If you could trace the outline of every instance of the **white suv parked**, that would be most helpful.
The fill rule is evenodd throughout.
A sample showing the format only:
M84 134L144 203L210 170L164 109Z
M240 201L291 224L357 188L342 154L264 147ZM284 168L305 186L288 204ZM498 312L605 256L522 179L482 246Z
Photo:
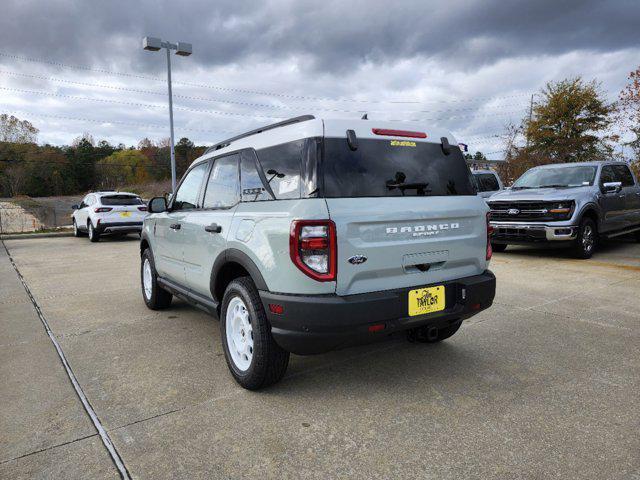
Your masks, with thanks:
M96 192L88 194L82 201L80 205L72 205L74 211L72 215L74 236L78 237L87 234L91 242L97 242L102 234L120 235L130 233L136 233L140 234L144 217L147 215L147 207L139 196L133 193L109 191L107 192Z

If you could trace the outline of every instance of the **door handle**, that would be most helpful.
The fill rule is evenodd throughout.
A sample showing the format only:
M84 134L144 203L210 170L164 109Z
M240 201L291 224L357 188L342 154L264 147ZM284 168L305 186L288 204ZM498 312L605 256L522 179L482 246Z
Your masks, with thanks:
M219 225L215 223L211 223L213 224L204 227L205 231L209 232L210 233L221 233L222 229L223 228Z
M181 225L179 224L172 224L168 227L174 230L179 230L181 227Z

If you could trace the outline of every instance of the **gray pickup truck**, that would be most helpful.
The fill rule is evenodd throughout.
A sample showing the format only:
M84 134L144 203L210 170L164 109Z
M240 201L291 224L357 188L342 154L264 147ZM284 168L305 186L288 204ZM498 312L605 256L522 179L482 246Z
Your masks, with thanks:
M635 232L637 238L640 242L640 186L626 162L603 161L586 163L553 164L533 168L524 173L509 189L492 196L489 201L491 224L493 228L492 244L494 251L502 251L510 244L525 244L544 243L569 246L578 258L590 258L600 238L617 236Z

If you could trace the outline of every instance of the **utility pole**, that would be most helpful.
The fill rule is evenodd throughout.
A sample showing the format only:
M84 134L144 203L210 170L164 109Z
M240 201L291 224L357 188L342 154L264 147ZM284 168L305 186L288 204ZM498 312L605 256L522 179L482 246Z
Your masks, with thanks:
M170 134L170 152L171 164L172 186L172 193L175 193L176 187L176 165L175 160L174 137L173 111L172 94L171 67L170 50L176 50L176 55L184 56L188 56L192 54L192 45L189 43L181 42L173 43L164 41L155 37L144 37L143 42L143 49L150 51L157 51L162 48L166 48L167 64L167 75L169 106Z

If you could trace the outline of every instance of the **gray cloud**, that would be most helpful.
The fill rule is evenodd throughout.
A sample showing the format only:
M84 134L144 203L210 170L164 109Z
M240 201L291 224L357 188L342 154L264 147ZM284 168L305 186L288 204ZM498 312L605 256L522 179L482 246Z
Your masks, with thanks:
M0 52L101 69L165 78L163 57L141 50L141 39L145 34L194 43L194 56L175 59L175 93L199 99L176 98L176 106L193 110L176 110L177 133L207 143L235 131L271 122L270 116L284 117L311 111L320 115L358 117L366 109L372 118L414 118L453 130L476 149L497 150L500 146L495 137L508 121L518 122L526 112L529 96L547 81L577 75L599 79L610 98L614 98L625 81L626 73L637 66L640 50L637 42L640 7L637 0L587 1L500 1L496 0L406 1L239 1L235 0L129 1L4 0L0 20ZM133 77L122 77L0 57L2 70L122 88L126 90L105 89L0 73L0 87L30 89L57 95L83 96L94 100L76 100L27 94L9 90L0 91L0 110L30 111L44 141L63 143L86 130L98 137L134 145L145 134L155 139L166 135L165 98L129 90L164 92L164 84ZM302 100L279 96L248 94L242 90L277 92L314 98ZM224 90L187 86L179 81L230 88ZM364 102L326 101L314 97L355 98ZM147 108L108 103L113 100L157 106ZM415 104L378 103L398 99L419 102ZM92 119L87 124L70 118Z

